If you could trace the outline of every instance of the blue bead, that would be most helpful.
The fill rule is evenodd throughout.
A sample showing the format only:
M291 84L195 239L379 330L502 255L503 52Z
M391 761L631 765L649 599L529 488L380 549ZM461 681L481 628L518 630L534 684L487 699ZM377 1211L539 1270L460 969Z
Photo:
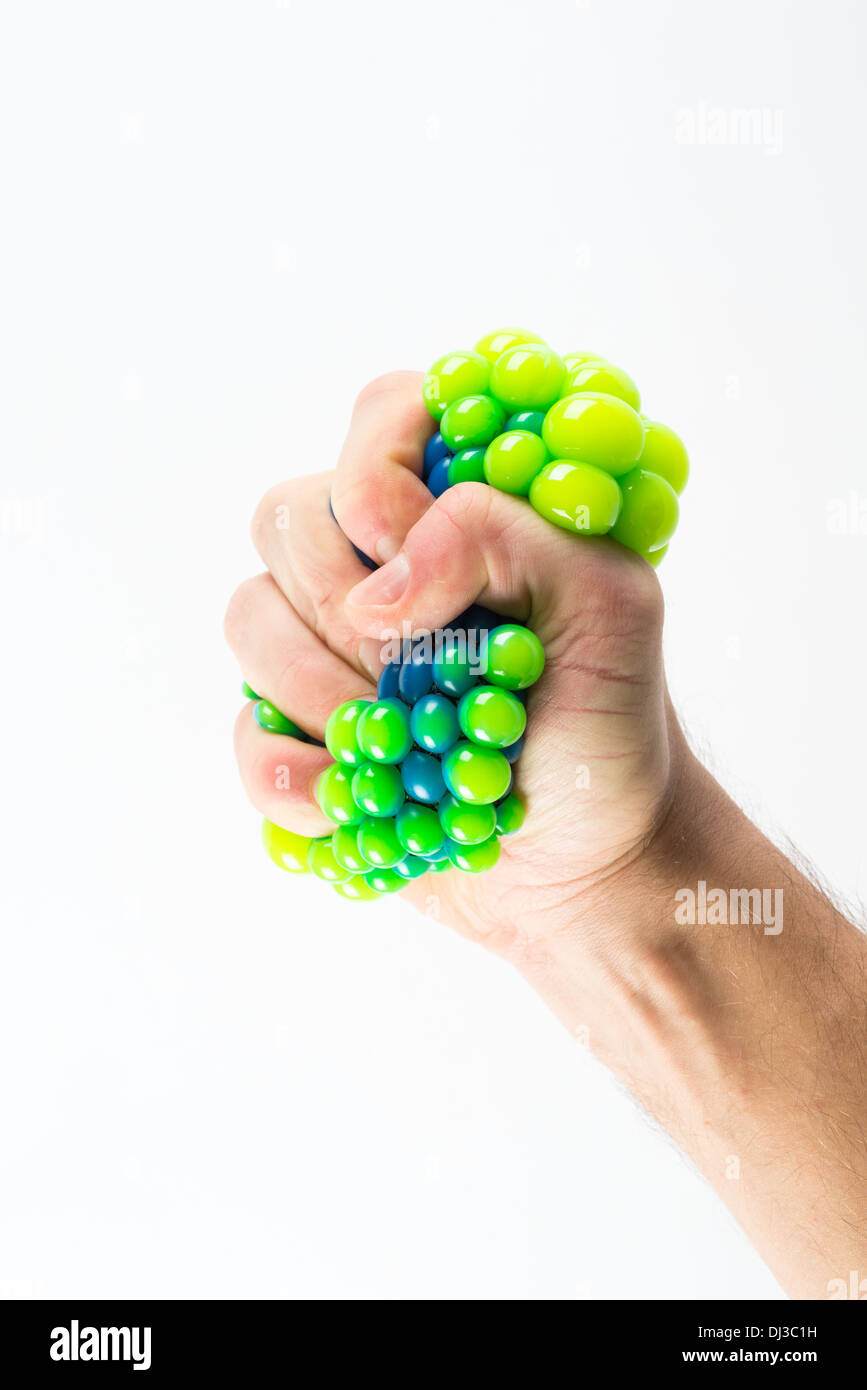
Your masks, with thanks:
M438 430L428 441L425 447L423 457L423 479L427 482L434 465L443 458L447 459L451 457L449 449L440 432Z
M508 762L512 764L517 761L524 747L525 736L522 734L520 738L513 744L501 749Z
M400 663L392 662L385 666L379 677L377 687L377 699L399 698L399 677L401 668Z
M445 794L446 790L439 759L417 749L413 749L406 756L401 766L401 774L404 787L407 793L412 799L428 805L437 804Z
M425 658L423 647L417 647L403 664L400 670L398 683L399 695L407 703L411 705L429 693L433 685L433 668L432 661Z
M377 563L368 556L350 541L350 543L356 555L367 568L374 570L378 568ZM329 499L329 510L332 517L338 525L337 521L330 498Z
M427 480L427 486L434 497L439 497L449 487L448 470L448 459L440 459L434 466Z

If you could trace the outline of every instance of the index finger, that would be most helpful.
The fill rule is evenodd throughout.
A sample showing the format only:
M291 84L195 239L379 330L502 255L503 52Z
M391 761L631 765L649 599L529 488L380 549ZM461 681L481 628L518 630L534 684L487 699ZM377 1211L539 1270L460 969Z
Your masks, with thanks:
M422 374L407 371L390 373L368 384L357 399L350 428L339 458L332 493L332 509L342 530L359 549L382 565L395 556L408 532L435 500L421 479L423 449L436 427L421 398Z

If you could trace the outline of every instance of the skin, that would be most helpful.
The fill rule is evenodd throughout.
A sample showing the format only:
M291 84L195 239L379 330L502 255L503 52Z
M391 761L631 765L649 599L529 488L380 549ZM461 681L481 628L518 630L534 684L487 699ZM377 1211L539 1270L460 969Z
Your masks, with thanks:
M573 538L539 518L525 501L475 483L459 484L434 502L420 478L422 449L432 430L416 373L393 373L362 391L336 471L279 484L259 504L251 530L267 571L242 585L229 603L225 633L248 682L319 740L334 705L355 696L374 697L383 639L407 621L416 629L444 626L475 599L534 628L546 649L546 671L528 700L530 736L517 770L528 814L523 830L504 840L497 869L479 878L454 871L410 883L402 895L423 912L434 892L441 921L512 963L575 1035L588 1043L701 1169L792 1297L831 1298L854 1269L867 1278L867 939L736 807L690 751L667 692L661 653L663 606L658 579L648 563L606 538ZM258 729L248 704L236 724L236 752L245 789L256 808L281 826L307 834L329 833L313 791L330 758L324 750ZM782 889L783 927L683 924L676 919L677 892L704 880L710 887ZM384 565L373 577L353 553L349 539ZM280 765L290 767L290 787L277 789ZM329 516L329 495L342 531Z

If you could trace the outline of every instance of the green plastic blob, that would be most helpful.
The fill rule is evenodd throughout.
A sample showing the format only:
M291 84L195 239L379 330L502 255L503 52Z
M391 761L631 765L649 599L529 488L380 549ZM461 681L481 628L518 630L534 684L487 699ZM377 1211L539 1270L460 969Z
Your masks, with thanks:
M660 422L645 420L645 435L644 446L636 466L649 471L665 479L678 495L683 491L689 478L689 460L686 448L676 432Z
M622 509L615 524L611 527L611 536L622 544L641 553L653 552L669 542L675 531L679 517L679 503L674 489L660 476L643 469L635 469L620 479L623 501Z
M352 780L352 792L355 802L367 815L375 817L388 817L396 815L405 800L405 792L399 769L390 763L366 762L355 771Z
M638 459L644 445L644 425L638 413L624 401L601 393L584 392L569 395L556 402L548 412L543 429L543 439L553 459L567 459L595 465L616 477L628 471Z
M449 750L442 759L442 773L447 787L454 797L474 805L490 803L499 800L508 791L511 781L511 768L506 758L499 750L479 746L467 741L462 741Z
M448 464L448 477L449 487L467 481L486 483L484 466L485 452L484 448L474 447L462 450L453 456Z
M265 849L271 859L278 867L292 873L309 873L307 854L312 842L312 838L284 829L265 818L262 825L262 841Z
M341 883L333 885L336 892L346 899L352 901L360 901L364 902L378 899L381 895L366 882L365 876L357 874Z
M267 700L260 698L253 708L254 718L257 724L266 732L286 735L303 739L304 735L299 726L286 716Z
M496 360L491 370L490 389L493 395L511 411L522 410L545 410L557 400L564 384L565 372L561 359L544 344L524 343L507 348Z
M461 698L458 708L458 717L461 729L466 737L478 744L498 748L507 748L520 738L526 728L526 711L521 701L507 688L490 685L478 687L468 692ZM497 660L496 649L492 657L489 652L488 660Z
M443 414L440 424L442 437L450 450L457 452L473 447L486 447L502 429L505 419L505 412L502 405L489 394L468 394L449 405Z
M325 745L335 761L345 765L357 767L365 760L358 743L357 727L360 716L371 703L369 700L358 698L346 702L337 707L328 718L325 731Z
M477 845L463 845L451 840L448 845L448 856L451 863L460 870L470 873L481 873L493 868L499 860L501 849L499 838L495 834L489 839Z
M490 485L513 495L527 496L533 480L549 458L546 446L537 434L526 430L512 430L501 434L490 443L484 456L484 478Z
M475 351L493 365L502 354L509 348L518 344L531 343L545 345L543 339L532 333L518 328L505 328L496 330L483 336L475 345Z
M432 807L406 802L396 816L396 827L398 838L407 853L424 856L437 853L442 847L445 837L437 811Z
M496 806L496 833L502 835L510 835L520 830L524 823L526 813L523 801L514 793L511 793Z
M329 819L338 824L354 825L360 823L364 817L364 812L358 808L353 797L351 785L352 770L343 768L340 764L334 763L323 772L316 787L316 799L322 811Z
M378 896L400 891L406 885L406 880L397 873L393 867L372 869L365 874L364 878L366 885Z
M606 394L622 400L637 412L640 407L640 394L634 381L625 370L600 359L594 359L580 364L567 373L567 387L570 392L583 392L587 391Z
M530 629L518 624L503 624L489 632L484 648L485 677L489 684L511 690L525 689L537 682L544 669L545 659L544 650L538 637Z
M490 363L475 351L457 350L440 357L426 374L422 389L424 402L431 415L436 419L440 419L447 407L463 397L477 395L487 391L490 377Z
M361 823L358 833L358 848L368 864L378 868L392 868L405 857L406 851L398 837L394 818L366 818Z
M400 762L406 755L412 745L409 708L400 699L388 698L371 702L360 716L357 726L358 743L365 760L392 764Z
M438 810L442 828L451 839L463 845L476 845L488 839L495 833L497 819L496 810L492 804L470 805L448 794L440 803Z
M331 883L342 883L352 876L351 871L342 866L336 859L331 837L314 839L309 846L308 855L308 864L312 873L317 877Z
M358 847L358 826L340 825L332 834L332 845L336 861L344 868L354 874L362 874L368 870L370 866Z
M545 465L532 484L529 497L530 503L538 513L562 529L582 535L602 535L609 531L617 520L622 502L621 490L616 479L604 470L592 464L556 458Z

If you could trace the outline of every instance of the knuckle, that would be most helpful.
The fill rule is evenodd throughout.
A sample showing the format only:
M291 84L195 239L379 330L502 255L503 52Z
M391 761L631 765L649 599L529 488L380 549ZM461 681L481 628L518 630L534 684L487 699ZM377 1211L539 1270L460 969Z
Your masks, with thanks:
M463 531L472 528L477 535L487 526L493 503L493 490L485 484L477 482L461 482L450 488L441 495L434 504L435 508L458 528Z
M255 610L270 580L266 573L246 580L236 589L229 600L224 618L224 635L229 646L234 649L238 647L241 638L248 630Z
M251 522L251 536L258 549L263 535L275 529L286 530L291 512L293 485L285 482L273 486L263 495L254 512Z
M378 376L364 386L356 398L354 409L357 411L372 403L376 403L398 391L404 391L411 382L414 386L418 379L418 374L410 371L395 370Z

